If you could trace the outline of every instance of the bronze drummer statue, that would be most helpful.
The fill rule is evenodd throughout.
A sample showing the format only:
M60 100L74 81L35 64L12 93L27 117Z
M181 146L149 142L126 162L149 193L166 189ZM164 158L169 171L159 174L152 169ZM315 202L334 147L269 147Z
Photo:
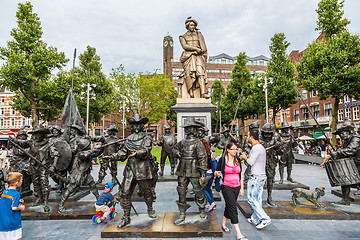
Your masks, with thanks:
M177 188L179 199L177 202L180 213L178 217L175 221L175 224L182 224L185 220L186 210L191 206L186 203L186 195L189 182L192 184L195 195L195 201L199 208L201 218L206 218L205 211L205 206L207 202L202 190L206 183L206 179L205 174L207 170L207 156L205 148L202 142L197 138L198 128L202 127L200 124L196 123L193 117L189 117L184 125L185 137L184 139L176 144L175 151L175 155L179 158L179 162L176 174L178 177L178 184Z
M350 188L352 187L356 188L360 181L359 177L360 171L360 135L354 131L354 127L351 121L345 120L341 126L338 126L335 132L332 133L335 135L339 135L342 141L342 146L338 149L334 150L330 145L329 148L331 151L331 155L335 159L334 163L339 159L349 158L355 161L356 169L348 169L351 171L347 171L348 175L350 173L351 176L340 176L350 180L354 180L348 185L341 185L341 188L343 197L341 201L337 202L337 204L346 205L350 205L350 198L349 196L350 192ZM326 156L325 161L320 165L323 166L326 162L331 161L330 156ZM347 167L351 166L351 164L347 164Z

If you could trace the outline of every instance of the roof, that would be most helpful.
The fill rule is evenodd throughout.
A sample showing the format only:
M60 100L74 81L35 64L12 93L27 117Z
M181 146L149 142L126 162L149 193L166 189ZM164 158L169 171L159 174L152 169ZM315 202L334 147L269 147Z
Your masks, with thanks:
M209 61L214 61L216 59L225 59L223 58L236 61L237 59L237 57L232 57L225 53L221 53L221 54L214 56L209 56ZM269 58L263 55L258 55L260 56L252 57L247 56L247 60L249 61L253 61L262 60L269 61Z
M164 37L164 38L169 37L171 37L172 39L172 37L168 31L167 33Z

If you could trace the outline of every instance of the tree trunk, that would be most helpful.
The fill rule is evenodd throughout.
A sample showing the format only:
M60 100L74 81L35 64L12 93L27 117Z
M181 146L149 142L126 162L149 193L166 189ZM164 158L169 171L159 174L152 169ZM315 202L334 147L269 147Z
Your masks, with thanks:
M273 107L272 111L273 110L272 122L275 126L276 128L276 121L275 123L276 117L277 112L276 111Z
M339 98L335 98L335 100L332 116L331 127L331 131L335 131L338 123L338 120ZM337 145L336 144L336 135L332 135L332 137L331 141L333 146Z

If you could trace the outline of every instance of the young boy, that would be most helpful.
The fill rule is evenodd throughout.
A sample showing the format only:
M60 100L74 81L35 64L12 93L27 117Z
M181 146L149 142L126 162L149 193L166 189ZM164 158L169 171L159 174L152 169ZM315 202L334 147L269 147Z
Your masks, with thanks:
M7 177L8 189L4 191L5 192L1 195L0 204L0 239L9 240L18 239L22 238L21 211L25 209L25 205L22 205L23 201L20 197L20 193L16 189L22 186L23 174L16 172L10 172Z
M113 190L114 184L111 182L107 182L105 185L105 187L102 194L99 197L96 203L95 204L95 208L98 210L102 211L104 214L102 218L102 219L106 225L106 219L111 212L111 211L108 205L110 203L108 202L113 202L113 201L117 203L118 202L116 198L112 195L111 191Z

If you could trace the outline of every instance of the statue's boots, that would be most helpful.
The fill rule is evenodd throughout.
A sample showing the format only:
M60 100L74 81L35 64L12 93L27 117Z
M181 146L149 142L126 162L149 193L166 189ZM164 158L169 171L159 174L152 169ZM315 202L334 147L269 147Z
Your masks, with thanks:
M186 215L186 210L192 205L181 203L180 204L177 200L178 208L180 212L179 216L177 218L174 223L177 225L181 224L185 221Z
M153 203L152 199L150 199L146 201L147 207L147 212L149 217L152 218L156 218L157 216L154 209L153 210L152 203Z
M161 169L159 173L160 176L163 176L164 174L164 167L166 166L162 165L160 167Z
M200 215L199 213L200 218L204 219L205 218L206 218L205 208L199 208Z
M205 93L201 95L202 98L209 99L211 97L207 94Z
M31 206L34 207L42 205L44 202L43 193L42 195L41 189L40 191L36 191L37 195L37 199L36 200Z
M267 204L272 207L276 207L277 205L273 202L271 197L267 199Z
M124 208L124 213L123 217L122 217L120 222L118 226L116 227L118 228L122 228L129 225L131 222L130 217L130 213L131 207L130 209L126 208L125 210Z
M206 218L205 209L206 204L207 202L207 198L206 200L205 195L203 198L199 199L196 197L195 196L195 201L199 208L200 216L200 218Z
M171 166L171 173L169 173L173 176L174 176L175 170L175 166Z
M279 168L280 179L279 184L283 184L284 170L284 168Z
M50 208L48 203L49 193L48 191L44 191L43 194L44 202L43 206L44 210L45 213L50 212Z
M295 183L295 182L291 177L291 173L292 169L287 169L287 173L288 175L287 180L293 183Z
M358 184L357 189L354 193L354 195L360 195L360 184L359 186Z
M343 197L342 200L341 200L335 204L345 205L349 206L350 204L350 187L344 186L341 187Z

